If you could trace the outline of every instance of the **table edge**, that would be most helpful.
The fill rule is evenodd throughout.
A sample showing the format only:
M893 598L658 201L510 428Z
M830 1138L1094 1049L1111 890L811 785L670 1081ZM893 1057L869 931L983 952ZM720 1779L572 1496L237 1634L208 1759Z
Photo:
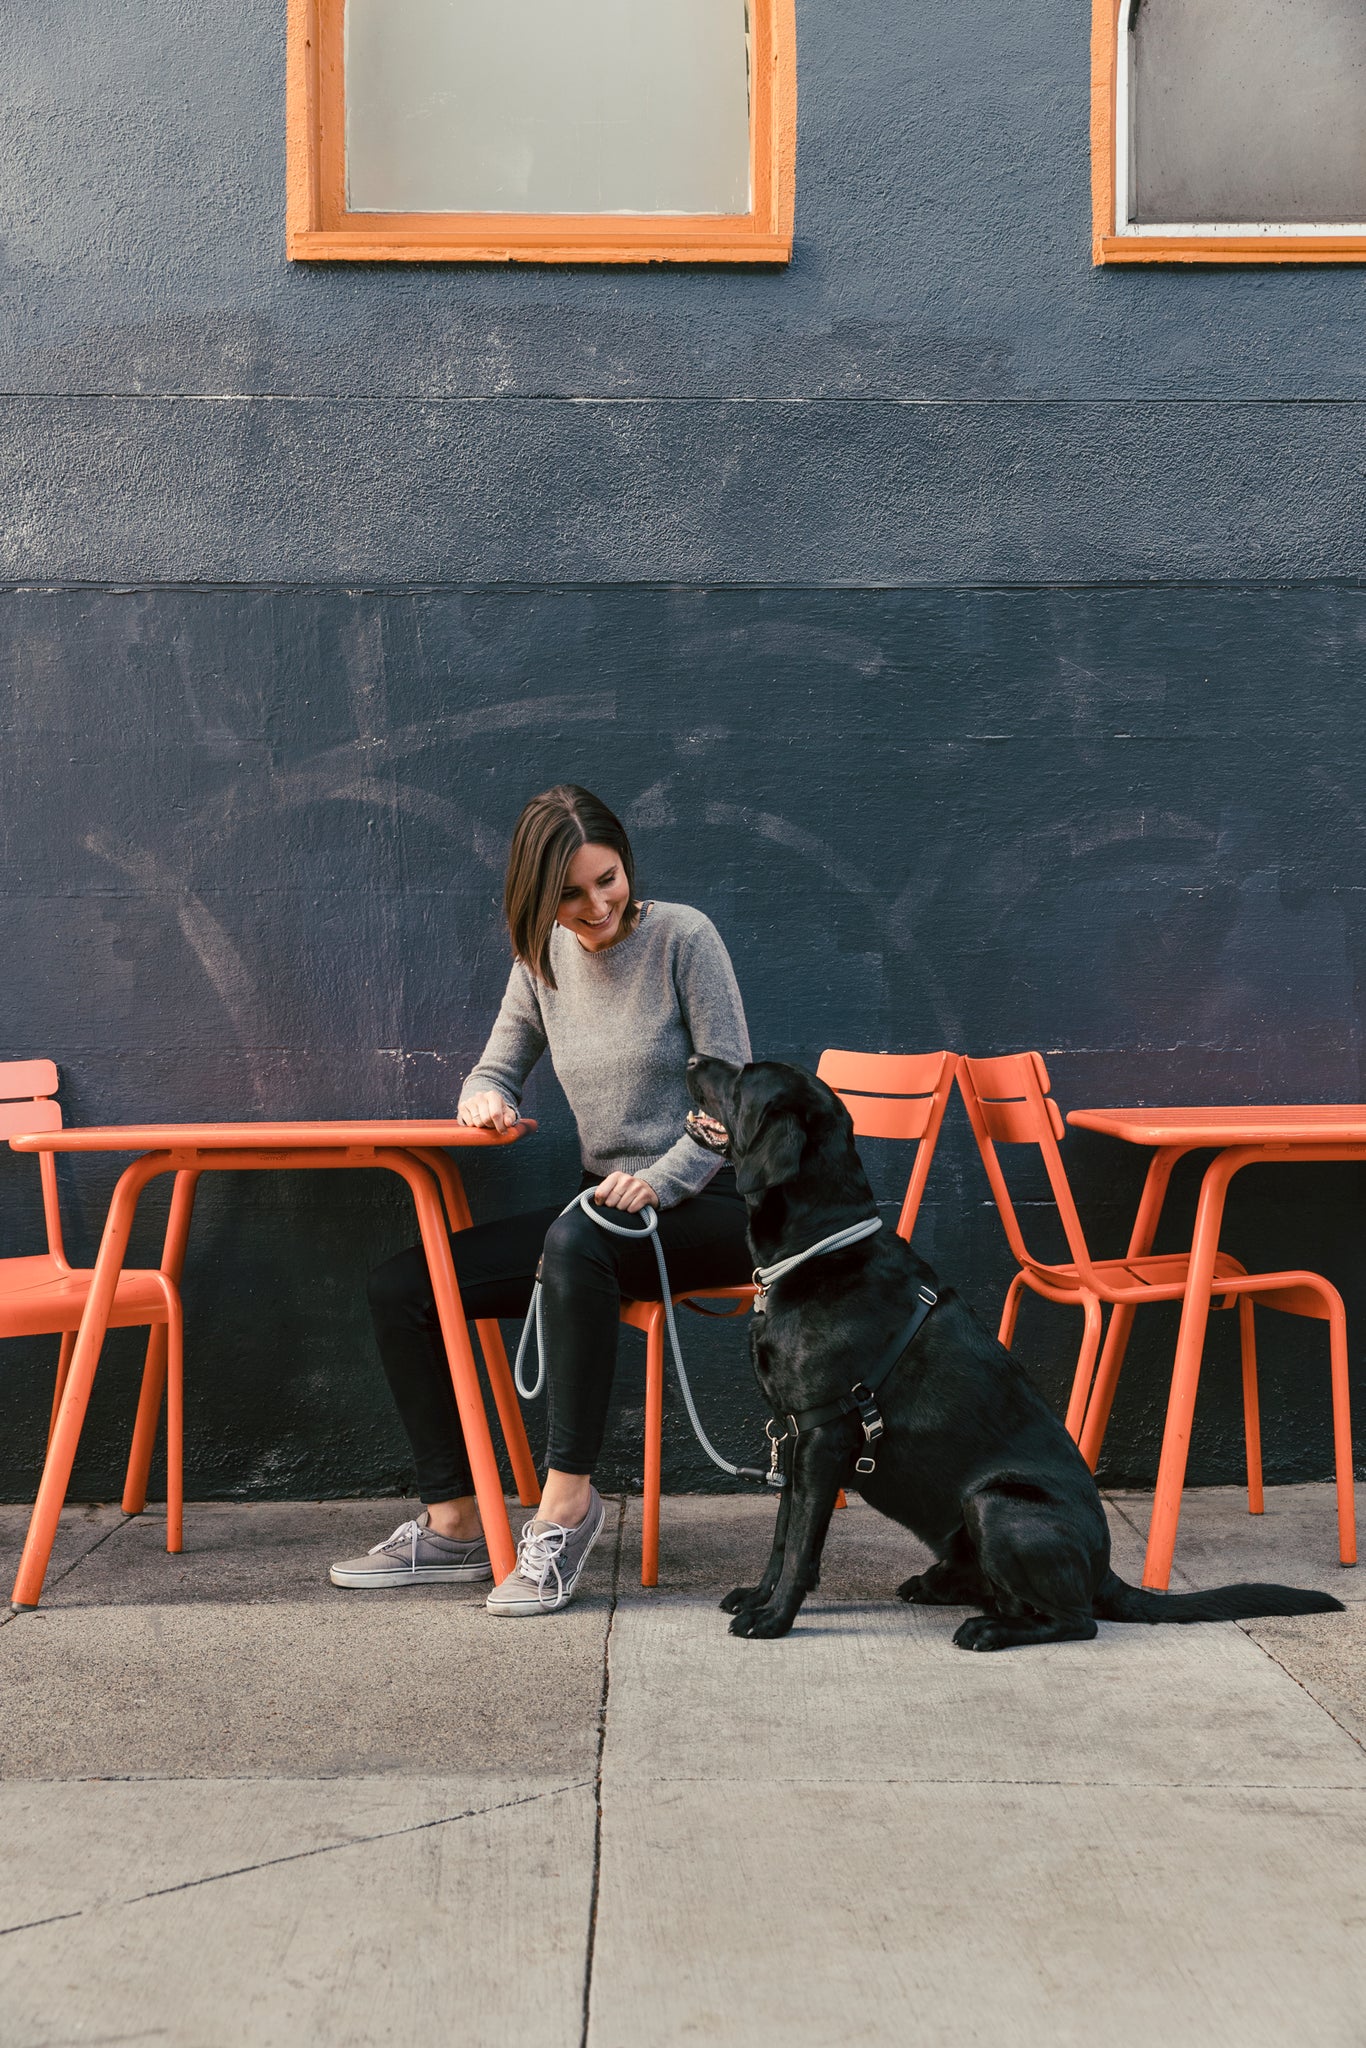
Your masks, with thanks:
M453 1119L358 1120L350 1127L341 1123L294 1123L147 1125L72 1127L46 1131L13 1133L7 1141L11 1150L26 1154L46 1152L134 1152L142 1154L187 1151L348 1151L354 1149L497 1149L521 1142L537 1130L536 1119L525 1118L505 1132L494 1132L456 1124Z

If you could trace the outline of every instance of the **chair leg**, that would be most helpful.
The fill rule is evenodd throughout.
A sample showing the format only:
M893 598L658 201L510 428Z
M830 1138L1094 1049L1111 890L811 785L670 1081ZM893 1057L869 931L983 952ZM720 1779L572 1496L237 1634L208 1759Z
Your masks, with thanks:
M141 1513L145 1507L148 1479L167 1372L167 1325L157 1324L150 1329L142 1377L140 1394L122 1500L123 1512L131 1515Z
M1008 1350L1013 1340L1025 1283L1023 1273L1017 1273L1008 1290L998 1331L998 1342Z
M1357 1560L1354 1479L1345 1310L1336 1294L1330 1304L1329 1324L1340 1561L1345 1565L1354 1565Z
M540 1501L541 1493L499 1325L496 1319L479 1319L475 1326L521 1504L532 1507Z
M1255 1341L1255 1307L1253 1296L1242 1294L1238 1302L1249 1514L1261 1515L1264 1511L1258 1380Z
M1083 1340L1076 1367L1072 1389L1065 1418L1065 1427L1075 1443L1079 1440L1091 1390L1092 1378L1100 1346L1103 1320L1101 1303L1096 1296L1088 1294L1083 1297L1085 1323Z
M183 1315L179 1296L177 1292L168 1303L168 1324L165 1332L166 1386L167 1552L178 1555L183 1549Z
M62 1333L48 1434L48 1445L50 1446L76 1340L76 1331Z
M1095 1472L1134 1321L1134 1306L1121 1304L1112 1309L1079 1443L1082 1454L1089 1468Z
M654 1587L658 1582L658 1560L661 1482L664 1358L664 1318L662 1306L650 1317L647 1333L645 1426L644 1431L644 1490L642 1512L641 1586Z

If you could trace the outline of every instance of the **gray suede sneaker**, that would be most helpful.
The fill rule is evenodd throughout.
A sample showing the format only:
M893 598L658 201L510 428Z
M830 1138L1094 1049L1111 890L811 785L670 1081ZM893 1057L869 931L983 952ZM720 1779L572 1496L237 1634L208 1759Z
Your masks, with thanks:
M524 1525L514 1572L488 1594L486 1604L491 1613L507 1618L553 1612L570 1604L588 1555L605 1525L605 1505L595 1489L590 1489L590 1504L584 1520L574 1529L541 1520L530 1520Z
M438 1583L458 1583L491 1578L492 1568L483 1536L467 1542L443 1537L430 1529L428 1512L424 1509L418 1518L402 1523L392 1534L365 1555L333 1564L328 1575L333 1584L341 1587L383 1589Z

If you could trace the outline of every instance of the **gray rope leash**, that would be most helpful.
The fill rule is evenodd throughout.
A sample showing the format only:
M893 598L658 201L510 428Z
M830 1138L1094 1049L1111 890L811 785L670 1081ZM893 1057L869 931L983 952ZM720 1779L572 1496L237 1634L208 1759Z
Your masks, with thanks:
M612 1222L593 1200L593 1189L586 1189L559 1212L564 1216L577 1204L598 1226L620 1237L649 1236L654 1250L674 1367L692 1429L701 1448L716 1466L731 1476L770 1483L770 1474L759 1469L739 1466L724 1458L710 1442L697 1411L683 1361L666 1264L658 1236L658 1212L649 1204L640 1213L643 1219L642 1227L628 1227ZM537 1278L516 1353L513 1376L518 1393L525 1401L537 1398L545 1387L546 1357L543 1326L542 1283ZM533 1328L536 1336L537 1372L534 1383L528 1387L523 1378L523 1364ZM859 1234L867 1234L864 1225Z
M835 1252L860 1241L882 1230L882 1217L876 1216L844 1228L803 1251L765 1268L756 1268L753 1277L758 1292L755 1307L760 1313L765 1309L767 1293L778 1280L814 1257Z

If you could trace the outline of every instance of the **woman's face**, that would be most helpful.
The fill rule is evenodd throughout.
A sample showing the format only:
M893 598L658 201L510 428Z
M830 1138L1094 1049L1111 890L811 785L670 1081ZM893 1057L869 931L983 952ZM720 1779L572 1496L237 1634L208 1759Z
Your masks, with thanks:
M611 848L589 843L580 848L570 863L557 912L557 922L593 952L611 946L620 934L621 921L629 900L629 889L619 857Z

